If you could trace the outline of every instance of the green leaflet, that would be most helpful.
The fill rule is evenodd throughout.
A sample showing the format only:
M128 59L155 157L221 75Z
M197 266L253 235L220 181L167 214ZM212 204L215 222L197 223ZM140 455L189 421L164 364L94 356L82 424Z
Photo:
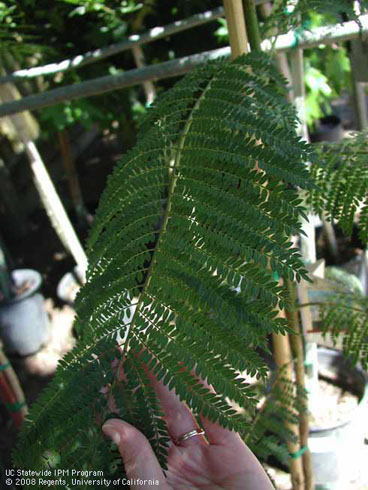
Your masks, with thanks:
M287 447L287 442L295 442L296 438L295 434L290 429L290 425L298 425L300 420L300 415L305 413L307 409L307 393L300 386L284 377L284 369L279 371L274 371L266 390L264 392L260 389L259 397L263 398L261 406L257 411L257 415L251 420L252 428L246 436L245 441L254 453L263 461L267 460L270 456L275 458L284 465L290 464L290 456ZM287 422L289 427L284 423Z
M364 370L368 372L368 299L359 292L351 292L346 291L332 295L325 303L320 304L321 316L321 325L325 336L330 335L335 343L342 334L343 337L343 345L342 350L345 356L350 359L353 364L360 363Z
M311 192L308 197L308 201L316 212L322 216L324 212L330 220L335 220L345 234L351 235L355 217L358 212L358 222L359 236L364 244L368 244L368 158L367 131L362 131L354 134L350 137L335 143L326 143L315 145L318 157L313 160L311 173L319 189Z
M316 158L312 161L311 174L319 188L309 193L307 199L315 211L323 217L324 213L330 221L335 221L345 234L350 236L353 231L353 224L357 224L361 241L366 245L368 241L368 161L367 130L355 133L339 142L315 145L316 149ZM345 291L331 297L325 303L321 303L321 322L325 336L329 333L335 342L339 335L343 334L343 352L354 363L360 362L364 370L368 370L368 307L367 300L357 291ZM339 277L335 273L333 279L338 282Z
M296 3L292 4L287 0L280 0L275 4L271 14L264 21L261 30L264 37L274 36L276 31L279 35L294 30L295 40L295 45L299 43L299 38L303 38L304 32L310 30L311 26L310 13L316 13L324 17L326 22L336 24L342 21L343 14L346 20L355 20L361 27L359 16L354 8L354 5L348 0L300 0ZM359 7L362 14L366 12L368 5L367 0L361 0Z
M299 218L304 212L295 187L311 187L305 163L309 158L308 146L295 135L295 114L283 100L283 82L266 56L252 53L231 63L223 61L212 62L191 73L161 98L149 113L140 133L137 146L124 157L111 176L99 207L88 244L89 267L86 284L77 299L77 327L80 337L78 346L60 362L56 378L33 407L14 458L15 465L41 469L49 462L61 468L103 469L106 475L116 472L116 457L100 434L101 423L112 414L101 388L110 384L110 399L115 398L119 416L136 425L146 434L161 462L165 464L168 439L158 403L147 382L142 360L197 413L201 411L212 420L237 431L247 428L246 418L235 413L227 399L234 400L250 414L257 401L253 390L237 377L240 371L264 377L267 369L255 348L265 346L269 332L286 330L285 320L276 318L274 307L283 306L287 298L275 280L274 273L294 279L306 275L299 255L287 237L300 229ZM119 358L127 379L122 383L110 366ZM216 388L217 396L202 387L196 376L205 378ZM116 349L117 337L123 353ZM263 172L254 171L256 162ZM142 359L135 357L143 349Z

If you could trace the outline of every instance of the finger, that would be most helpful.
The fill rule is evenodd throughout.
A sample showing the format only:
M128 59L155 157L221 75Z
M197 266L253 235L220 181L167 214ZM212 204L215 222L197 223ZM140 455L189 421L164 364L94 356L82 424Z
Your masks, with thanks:
M200 414L200 418L208 440L209 440L210 444L217 445L225 445L227 446L232 445L236 450L236 447L243 447L244 443L239 435L235 432L225 428L221 427L217 422L215 423L204 417Z
M118 419L109 419L102 427L103 432L116 443L123 461L126 474L128 479L134 481L134 479L159 481L158 488L167 489L164 475L150 444L146 437L137 429L131 425ZM147 488L152 487L152 485L138 484L140 485L131 484L130 489Z
M208 440L209 440L210 444L221 445L234 445L235 449L238 445L239 449L244 444L240 436L235 432L220 426L219 423L210 421L208 418L204 417L200 414L200 418ZM216 393L212 385L211 385L205 380L199 378L200 382L212 393L216 394Z
M170 391L161 381L158 381L151 371L147 371L147 374L154 389L159 399L166 416L166 420L169 433L174 442L183 447L189 447L194 445L203 444L207 445L208 443L203 435L197 435L182 442L178 441L183 435L200 428L199 427L193 415L187 406L181 402L173 390Z

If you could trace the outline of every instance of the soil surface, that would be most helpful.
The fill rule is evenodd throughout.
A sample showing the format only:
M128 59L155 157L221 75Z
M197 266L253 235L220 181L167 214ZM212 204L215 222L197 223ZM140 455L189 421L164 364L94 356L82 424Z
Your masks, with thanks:
M311 413L310 422L313 427L322 428L332 427L347 421L350 419L351 414L358 406L359 401L357 396L350 392L325 380L321 379L319 380L318 395L318 412L316 409Z

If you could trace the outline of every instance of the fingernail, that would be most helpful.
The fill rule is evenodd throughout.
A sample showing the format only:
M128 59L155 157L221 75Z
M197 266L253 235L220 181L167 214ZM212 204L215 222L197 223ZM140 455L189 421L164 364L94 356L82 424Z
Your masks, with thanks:
M112 439L115 444L119 444L121 439L121 427L119 431L117 430L116 425L117 425L115 420L108 420L102 427L102 431L110 438Z

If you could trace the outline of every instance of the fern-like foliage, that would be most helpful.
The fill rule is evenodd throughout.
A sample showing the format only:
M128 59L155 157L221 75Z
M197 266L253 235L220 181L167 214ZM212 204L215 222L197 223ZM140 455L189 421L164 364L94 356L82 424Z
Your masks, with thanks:
M24 15L18 5L14 2L0 2L0 59L5 55L11 55L16 57L21 56L28 56L36 53L53 51L51 47L46 47L35 43L36 36L29 33L30 26L24 24Z
M264 395L264 399L255 417L251 419L251 428L244 440L257 457L262 461L267 461L268 458L273 457L287 467L290 462L290 455L287 446L287 442L296 442L296 438L295 433L291 430L291 426L300 424L300 414L304 413L307 409L307 393L297 385L284 377L283 369L278 373L274 372L273 377L267 387L267 391Z
M316 212L322 216L325 212L329 220L335 220L340 227L347 235L351 235L355 218L357 217L360 237L363 243L368 243L368 154L367 131L355 133L352 137L333 143L326 143L315 145L317 156L313 159L312 170L312 175L319 189L308 193L308 200Z
M319 190L314 189L307 194L309 203L317 213L337 223L346 235L352 235L354 222L357 223L360 238L365 246L368 242L368 156L367 131L355 133L339 142L331 143L323 143L316 145L316 156L313 160L311 170L312 176ZM344 285L345 291L332 296L326 302L321 304L321 323L325 335L330 334L335 342L340 335L343 335L343 353L355 363L360 362L364 369L368 370L368 302L352 281L347 283L345 278L348 274L337 271L330 271L330 277L336 281Z
M276 34L282 34L294 29L295 31L296 40L304 34L302 33L310 28L310 13L313 12L326 15L326 22L330 21L331 25L347 20L355 20L359 25L359 15L355 9L354 2L347 0L299 0L295 3L288 0L281 0L274 3L274 7L271 15L266 18L262 26L262 31L263 37L268 37ZM359 3L360 13L363 14L368 10L368 0L361 0Z
M268 370L255 348L266 347L267 334L286 331L287 324L276 316L275 307L284 307L286 296L274 277L275 273L292 279L306 277L299 255L288 237L300 230L299 217L305 213L295 187L311 186L305 163L309 158L308 146L296 136L294 113L284 101L283 82L266 56L253 54L229 63L223 60L207 64L189 75L163 96L149 113L140 133L137 146L124 157L111 176L100 204L88 242L89 266L86 283L77 299L77 328L80 338L77 347L60 362L56 377L32 409L14 458L15 465L41 469L49 464L63 468L104 469L105 475L113 473L114 454L101 434L101 423L113 413L139 427L149 439L161 463L165 464L168 438L160 407L148 382L145 365L194 410L227 427L241 432L247 427L245 419L236 413L227 400L233 400L250 413L257 401L252 388L238 375L243 371L263 378ZM215 395L202 386L197 377L205 378L217 390Z
M335 343L343 334L343 354L355 364L359 362L365 371L368 371L368 298L358 293L348 293L344 292L335 295L325 302L321 304L321 324L323 328L324 335L330 334Z

